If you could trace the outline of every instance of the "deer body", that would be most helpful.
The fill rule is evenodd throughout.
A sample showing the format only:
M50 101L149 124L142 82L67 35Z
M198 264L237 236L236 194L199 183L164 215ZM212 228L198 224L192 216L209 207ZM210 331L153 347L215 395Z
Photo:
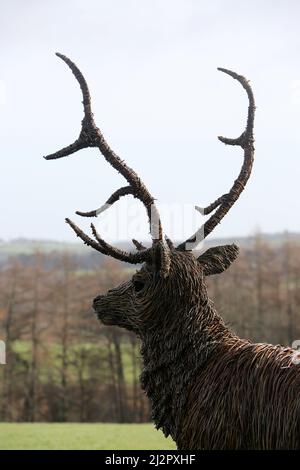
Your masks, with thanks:
M300 409L299 400L300 380L299 367L292 362L294 351L289 348L264 344L255 344L236 338L231 341L225 340L217 355L213 355L203 370L192 385L187 406L188 412L183 419L178 444L180 449L244 449L269 450L300 449L300 438L299 415Z
M143 345L144 370L141 377L141 383L152 404L152 418L157 428L161 428L167 437L170 433L180 450L215 449L300 449L300 433L299 420L300 410L299 399L300 381L299 366L292 363L293 351L289 349L265 344L254 344L240 339L227 329L223 330L220 338L214 343L204 341L195 324L195 339L200 342L195 346L191 337L183 352L179 351L173 338L169 343L170 347L166 347L164 342L157 347L157 354L146 353ZM181 336L178 330L176 340ZM216 312L211 312L211 316L216 316Z
M237 139L218 137L222 143L241 147L244 154L242 167L230 190L205 208L196 207L201 213L210 217L192 237L175 247L169 239L164 240L161 221L152 196L135 171L114 153L95 124L92 112L90 95L86 81L76 65L64 55L56 54L69 66L80 85L83 97L84 115L80 134L74 143L46 157L49 161L67 156L83 148L96 146L104 157L126 180L129 185L120 188L112 194L103 206L95 210L76 213L84 217L95 217L115 203L122 197L130 195L140 200L146 210L151 228L152 244L148 249L133 239L137 251L131 254L108 244L91 224L94 240L69 219L65 220L83 242L101 253L132 264L142 264L142 268L130 280L94 299L93 307L100 321L105 325L114 325L133 331L140 339L144 366L140 382L151 402L153 419L157 428L161 428L166 435L171 435L180 449L300 449L300 376L298 366L293 363L294 350L265 344L255 344L239 338L226 326L208 298L205 280L206 276L223 273L239 255L237 245L228 245L211 248L199 256L193 252L201 240L209 235L238 199L250 176L254 157L253 132L255 105L251 87L244 77L226 69L219 69L239 82L246 91L249 102L246 129Z
M141 384L151 402L153 420L157 428L161 428L166 436L171 435L179 449L295 449L300 448L300 369L292 362L294 350L266 344L255 344L240 338L226 326L208 297L202 270L193 256L174 252L172 257L168 282L164 287L163 301L157 298L160 287L151 285L151 277L145 268L136 274L133 280L95 299L94 307L98 317L105 324L114 324L134 331L141 338L141 352L144 366L141 376ZM145 283L144 289L136 293L134 287L134 282ZM184 280L177 278L179 266Z

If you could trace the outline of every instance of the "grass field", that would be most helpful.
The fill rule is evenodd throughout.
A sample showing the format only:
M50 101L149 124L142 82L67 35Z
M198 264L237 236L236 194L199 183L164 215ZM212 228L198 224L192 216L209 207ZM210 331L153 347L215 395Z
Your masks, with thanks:
M40 424L16 423L0 423L0 450L36 450L40 449L61 450L136 450L161 450L176 449L175 444L170 438L166 439L163 434L155 429L153 425L149 424L98 424L58 423L50 424L44 423Z

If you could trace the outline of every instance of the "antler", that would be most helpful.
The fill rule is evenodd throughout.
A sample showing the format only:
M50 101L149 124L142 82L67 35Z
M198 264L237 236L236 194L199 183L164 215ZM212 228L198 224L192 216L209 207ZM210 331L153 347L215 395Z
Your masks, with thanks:
M119 158L109 146L100 130L95 123L91 107L91 98L87 83L84 77L76 65L67 57L59 53L55 54L68 65L79 83L83 97L84 117L82 121L80 136L70 145L54 153L44 157L47 161L68 156L81 149L89 147L97 147L105 158L111 165L115 169L124 176L129 185L121 188L114 192L106 202L98 209L87 212L76 211L77 214L86 217L95 217L108 208L123 196L127 195L131 195L138 199L142 202L146 209L149 221L152 240L152 247L135 253L128 253L111 246L100 237L92 224L92 230L95 241L84 233L75 223L68 219L66 221L74 231L85 243L103 254L109 255L117 259L131 263L140 263L144 261L149 261L158 256L154 253L154 249L159 248L159 253L164 252L164 256L159 257L164 261L160 267L160 272L163 276L167 274L169 263L168 259L167 248L164 244L160 217L152 196L135 171L128 166L124 161Z
M187 249L187 244L189 244L188 250L195 249L197 245L210 234L227 213L239 197L247 182L251 173L254 156L254 141L253 132L255 108L255 103L253 93L251 87L245 77L227 69L221 68L217 69L229 75L241 83L248 96L249 102L247 122L245 131L238 138L234 139L219 136L218 139L226 145L236 145L241 147L244 151L244 158L242 167L239 176L235 181L229 192L221 196L208 206L204 208L200 208L196 206L196 209L204 215L208 215L216 209L216 211L200 228L192 237L177 246L177 250L183 250Z

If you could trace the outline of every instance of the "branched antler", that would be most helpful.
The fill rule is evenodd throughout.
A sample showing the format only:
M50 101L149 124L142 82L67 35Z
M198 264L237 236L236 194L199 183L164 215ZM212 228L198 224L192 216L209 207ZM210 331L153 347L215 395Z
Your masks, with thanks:
M54 153L44 157L47 160L57 159L68 156L81 149L89 147L97 147L105 158L118 172L122 174L130 185L121 188L114 192L106 202L98 209L87 212L76 211L76 213L84 217L95 217L108 208L123 196L128 195L132 195L143 203L146 209L149 221L152 240L152 245L151 249L141 250L137 253L127 253L110 245L100 238L94 226L91 227L96 241L91 238L82 231L75 223L68 219L66 221L80 238L88 245L100 252L114 257L117 259L131 263L139 263L151 260L151 253L153 257L157 256L154 252L157 246L160 253L165 250L164 256L161 256L162 261L168 258L168 251L163 242L163 237L160 217L152 196L135 171L128 166L124 161L119 158L109 146L100 130L96 125L94 119L91 106L91 99L87 83L83 75L74 63L67 57L59 53L55 54L64 61L70 68L79 83L83 97L84 116L79 137L70 145ZM161 266L160 271L167 275L167 270L166 266Z
M245 131L237 138L233 139L220 136L217 138L226 145L236 145L241 147L244 151L244 158L242 167L239 175L229 192L223 195L217 199L211 204L205 208L196 207L196 209L204 215L208 215L216 209L216 211L200 228L194 235L184 242L177 246L178 251L187 249L187 243L189 251L194 248L213 231L230 209L239 197L247 182L251 173L254 156L254 139L253 134L255 107L255 103L253 93L250 85L246 78L227 69L221 68L217 69L229 75L241 83L247 93L249 102L247 122Z
M89 147L97 147L112 167L122 174L129 184L115 191L100 208L88 212L76 211L78 215L85 217L95 217L106 210L123 196L131 195L141 201L146 209L149 221L152 240L152 247L147 249L137 241L133 240L138 253L128 253L110 245L101 238L92 223L92 232L95 240L86 235L75 223L68 219L66 221L74 231L85 243L103 254L112 256L117 259L131 263L152 262L161 275L166 276L169 270L170 262L170 250L174 249L173 243L166 237L166 246L164 242L161 223L158 211L152 196L135 171L128 166L114 152L109 146L100 130L95 123L91 107L91 100L89 90L85 78L75 64L63 54L55 54L68 65L79 83L83 97L84 115L79 136L72 144L43 158L50 160L66 157L81 149ZM194 248L214 230L239 197L249 178L252 169L254 154L254 144L253 131L255 107L253 92L248 82L244 77L224 68L217 69L229 75L241 83L247 93L249 101L248 114L246 129L238 138L234 139L218 136L219 140L227 145L238 145L244 150L244 159L240 173L229 192L221 196L205 208L195 207L201 214L207 215L215 211L196 233L186 241L177 246L176 250L190 250Z

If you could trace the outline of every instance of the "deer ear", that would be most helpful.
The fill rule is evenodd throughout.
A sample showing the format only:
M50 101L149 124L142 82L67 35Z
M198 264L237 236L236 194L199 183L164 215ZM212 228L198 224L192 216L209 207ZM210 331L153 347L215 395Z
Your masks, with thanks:
M239 248L235 244L227 245L214 247L209 249L197 258L201 264L204 270L204 273L206 276L221 273L226 270L237 257L239 252Z

